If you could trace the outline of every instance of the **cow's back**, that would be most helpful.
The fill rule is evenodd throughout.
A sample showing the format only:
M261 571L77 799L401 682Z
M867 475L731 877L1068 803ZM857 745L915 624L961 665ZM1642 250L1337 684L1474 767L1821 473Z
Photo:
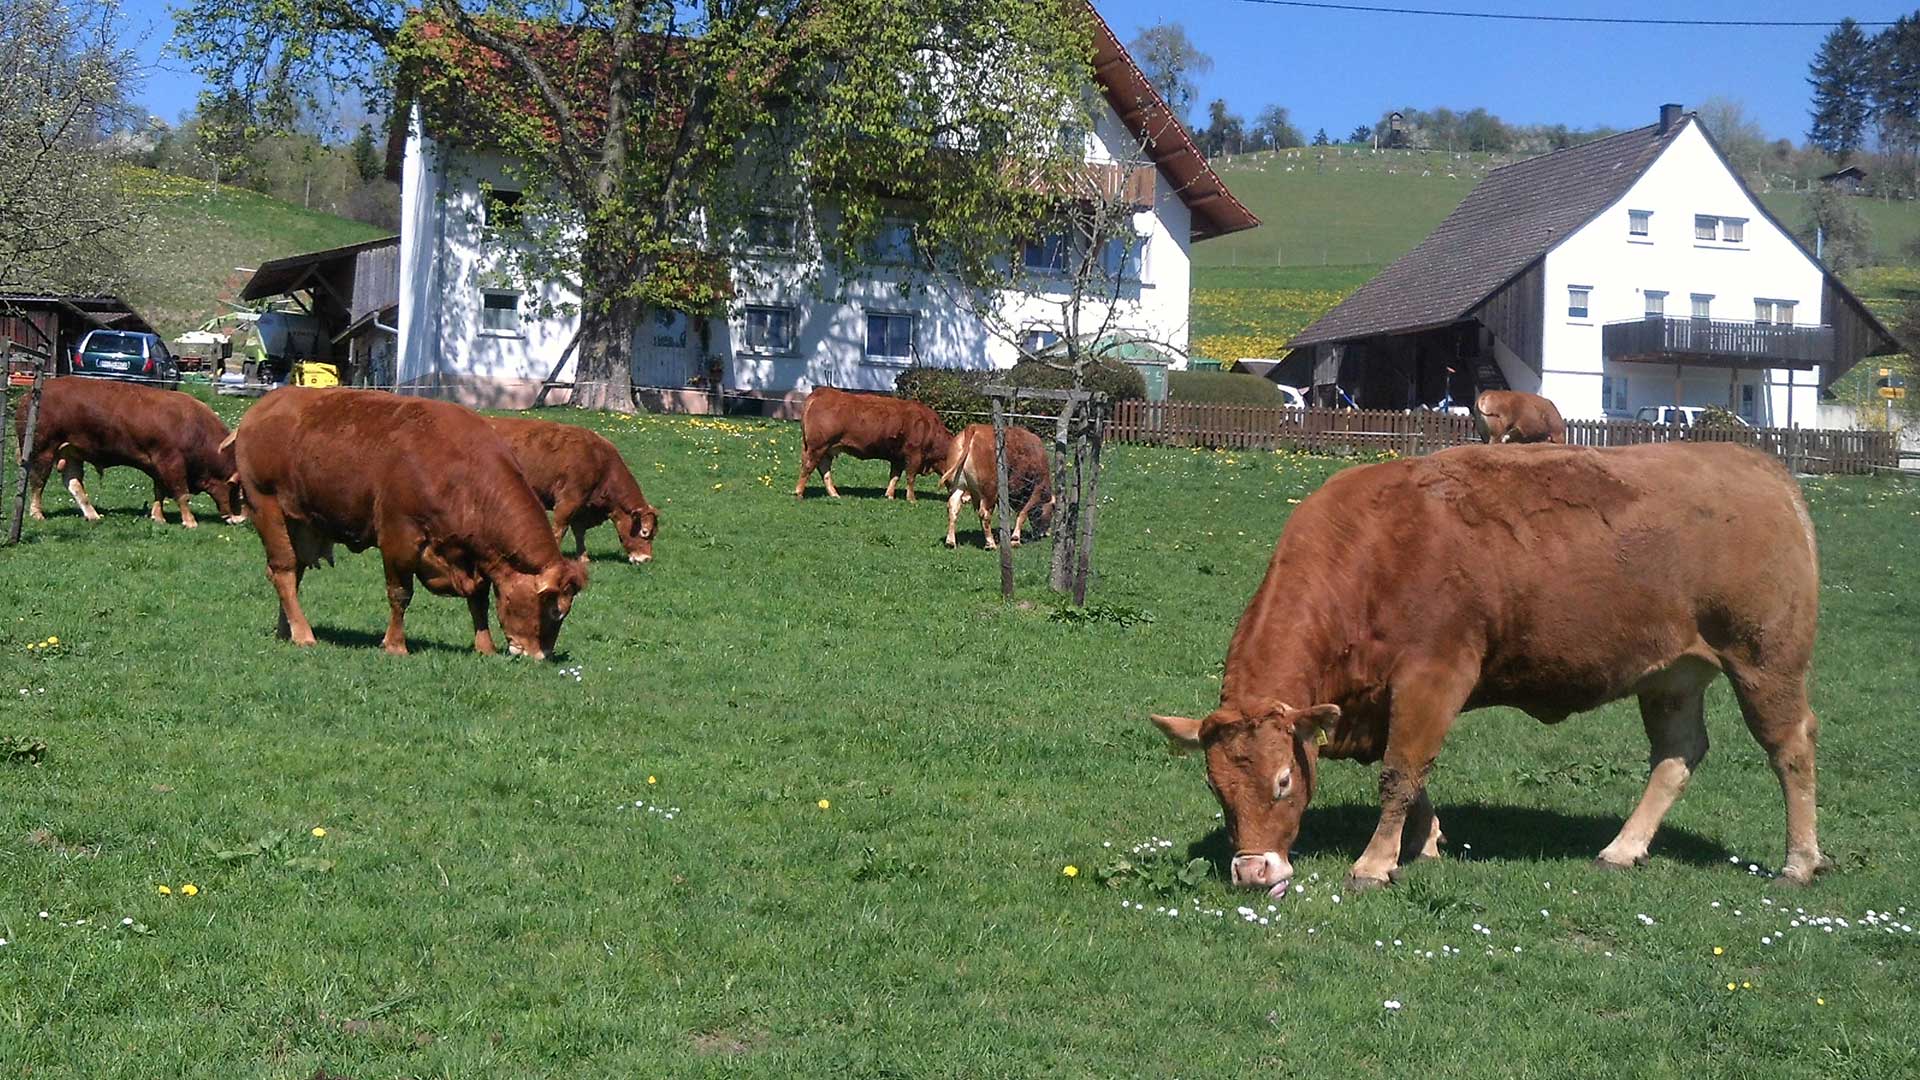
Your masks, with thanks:
M1254 651L1269 647L1260 627L1298 619L1300 631L1353 643L1360 664L1387 667L1406 660L1477 664L1481 682L1472 704L1513 704L1541 714L1578 712L1631 691L1634 679L1666 667L1682 654L1708 655L1730 644L1756 642L1792 664L1810 657L1819 586L1815 540L1798 486L1771 457L1734 445L1676 443L1612 449L1570 448L1550 445L1461 447L1427 457L1346 470L1301 503L1286 528L1262 587L1235 637Z
M163 450L173 448L191 461L203 454L213 454L228 431L210 407L192 396L181 392L109 380L70 376L46 381L35 423L35 445L44 446L57 442L69 444L83 459L102 467L120 464L146 466ZM23 395L15 405L16 429L23 440L30 395Z
M536 547L553 546L543 512L506 443L474 412L451 403L365 390L287 387L270 393L243 418L235 438L238 466L250 497L256 490L277 500L282 513L359 547L374 542L382 518L413 521L438 540L464 543L476 549L494 547L482 538L504 536Z

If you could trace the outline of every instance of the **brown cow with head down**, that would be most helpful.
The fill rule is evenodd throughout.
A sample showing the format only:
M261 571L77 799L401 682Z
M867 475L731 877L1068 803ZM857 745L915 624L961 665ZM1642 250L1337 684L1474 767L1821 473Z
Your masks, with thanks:
M553 514L553 531L557 544L571 527L576 545L576 557L585 562L588 558L584 538L586 531L611 519L631 564L650 562L659 518L613 444L595 432L570 424L527 418L489 417L486 422L508 443L533 491Z
M1542 396L1525 392L1488 390L1481 393L1475 400L1474 410L1488 443L1516 442L1565 444L1567 440L1564 420L1552 401Z
M416 577L429 591L467 599L478 652L494 652L486 607L490 590L499 593L499 616L512 653L548 657L576 594L587 584L583 565L563 557L540 502L526 482L507 444L475 413L458 405L367 390L288 387L271 392L247 413L234 434L239 471L281 606L279 632L303 647L316 641L297 599L303 571L331 557L336 541L357 552L378 544L385 567L391 614L383 645L390 654L407 653L403 622Z
M992 523L999 497L993 427L987 423L967 426L954 438L941 479L950 491L946 547L957 547L955 528L961 503L971 497L982 524L986 549L996 549L998 545ZM1009 542L1017 547L1021 542L1021 530L1037 508L1044 520L1051 517L1053 500L1046 447L1039 437L1026 428L1010 425L1006 429L1009 507L1018 507Z
M1343 471L1299 505L1286 525L1263 583L1243 615L1229 647L1219 708L1203 719L1153 718L1176 744L1202 748L1233 846L1232 881L1283 895L1293 875L1289 854L1325 756L1381 762L1379 825L1348 879L1354 889L1385 884L1404 858L1437 855L1441 831L1425 790L1428 771L1458 712L1489 706L1517 707L1547 723L1635 694L1652 748L1650 780L1640 803L1598 859L1608 867L1643 863L1655 830L1708 751L1702 696L1716 674L1728 677L1749 730L1767 753L1785 794L1787 834L1784 880L1803 883L1827 867L1815 829L1815 719L1806 696L1820 588L1814 534L1801 494L1786 470L1759 452L1727 444L1668 444L1624 448L1474 447Z
M886 460L892 467L885 497L893 499L899 479L905 474L907 502L915 501L914 482L921 473L938 471L953 440L937 413L922 403L880 394L854 394L825 386L812 389L802 410L803 457L794 495L802 498L808 478L818 468L829 496L840 497L830 472L834 456L843 453L857 458Z
M223 445L229 431L207 405L188 394L130 383L82 377L62 377L45 382L35 428L34 448L19 447L29 470L30 512L34 520L44 520L43 489L56 463L83 516L90 521L101 520L82 483L84 465L91 463L99 470L117 466L135 467L153 479L152 520L165 525L164 501L174 499L186 529L198 526L188 502L195 491L207 493L228 523L244 522L232 451ZM15 430L24 444L25 416L30 398L23 396L15 408Z

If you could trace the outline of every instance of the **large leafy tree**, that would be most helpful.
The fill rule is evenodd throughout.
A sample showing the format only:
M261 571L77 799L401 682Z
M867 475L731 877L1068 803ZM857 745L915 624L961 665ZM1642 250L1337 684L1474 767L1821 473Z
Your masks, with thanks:
M1872 109L1874 54L1873 43L1853 19L1843 19L1826 37L1810 68L1809 84L1813 87L1811 121L1807 136L1811 143L1837 158L1853 154L1863 146Z
M125 100L137 72L132 58L116 44L113 29L116 5L82 7L59 0L10 0L0 7L0 291L53 288L74 291L103 291L116 285L124 262L124 237L139 215L125 200L102 139L126 118Z
M1081 157L1058 133L1085 128L1091 39L1084 5L1023 0L931 0L906 6L885 0L533 0L426 0L411 12L385 0L197 0L178 14L180 35L206 75L251 100L269 100L281 81L317 78L389 100L419 102L428 130L447 145L485 148L503 157L522 191L514 272L532 279L569 281L581 299L576 403L595 408L630 408L630 350L640 311L652 304L706 314L726 302L731 279L755 272L755 262L737 257L759 209L771 204L794 208L797 224L786 241L819 257L794 262L818 267L857 258L890 214L910 214L925 249L939 251L948 271L982 281L1003 264L1010 239L1034 231L1062 177ZM233 69L234 54L258 59Z

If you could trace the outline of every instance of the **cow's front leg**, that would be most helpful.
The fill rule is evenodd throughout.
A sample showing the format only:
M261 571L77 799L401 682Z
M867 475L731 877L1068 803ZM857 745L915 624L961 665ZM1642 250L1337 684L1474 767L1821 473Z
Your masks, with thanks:
M404 630L404 616L413 591L413 573L398 566L390 559L385 562L388 595L390 606L390 622L383 638L383 647L390 655L403 656L408 654Z
M1409 812L1402 830L1402 842L1399 860L1402 866L1421 859L1436 859L1440 857L1439 844L1444 840L1438 818L1424 786Z
M1400 862L1403 832L1415 809L1424 808L1415 823L1420 849L1433 834L1432 811L1424 790L1426 778L1456 714L1470 692L1476 675L1451 665L1438 665L1409 671L1393 682L1388 739L1379 782L1381 817L1367 847L1350 871L1346 886L1355 893L1387 884L1395 878Z
M467 601L474 628L474 647L477 652L487 655L495 655L497 650L492 639L489 623L488 606L490 595L490 583L483 582L479 590L468 596Z
M164 507L166 494L157 478L153 485L153 494L150 509L150 517L156 524L167 525Z
M895 498L896 493L903 468L898 464L890 464L890 475L888 484L885 490L885 496L889 501Z
M280 609L276 630L278 636L302 647L315 645L315 637L299 603L298 594L304 563L276 499L265 496L258 496L251 501L255 509L253 522L266 554L267 574L278 596Z
M591 560L588 552L585 537L588 530L584 522L576 521L569 526L573 535L576 550L575 557L580 562L585 563Z
M917 458L909 458L905 464L904 470L905 486L905 497L907 502L911 503L916 502L915 483L924 468L923 462Z
M67 488L87 521L96 522L101 521L101 516L94 507L83 484L85 462L70 453L61 466L61 472Z

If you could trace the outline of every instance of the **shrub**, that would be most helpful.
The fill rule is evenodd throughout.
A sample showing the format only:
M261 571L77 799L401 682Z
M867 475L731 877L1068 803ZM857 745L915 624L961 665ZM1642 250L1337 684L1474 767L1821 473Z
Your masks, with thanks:
M1169 397L1172 401L1254 405L1279 407L1289 404L1275 384L1260 376L1247 373L1233 373L1214 371L1174 371L1169 373Z
M1138 370L1118 359L1107 359L1089 366L1085 383L1087 389L1105 393L1114 401L1146 398L1145 380ZM1069 389L1074 381L1070 372L1057 369L1037 360L1023 359L1006 373L1007 383L1017 387L1056 389Z
M923 403L937 413L949 429L956 432L969 423L980 422L989 417L991 405L981 390L996 373L987 371L922 367L917 367L901 373L895 384L895 396Z
M1711 428L1731 428L1747 426L1740 418L1725 408L1718 406L1707 406L1699 416L1695 426Z

